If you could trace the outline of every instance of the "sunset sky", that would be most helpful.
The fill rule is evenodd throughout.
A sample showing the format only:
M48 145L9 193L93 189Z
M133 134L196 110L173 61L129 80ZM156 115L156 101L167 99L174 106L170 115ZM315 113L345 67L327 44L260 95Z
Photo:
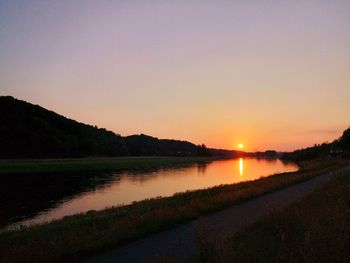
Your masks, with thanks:
M8 95L37 104L71 118L111 130L122 135L145 133L156 137L188 140L197 143L204 143L210 147L234 149L241 142L248 151L271 149L290 150L335 139L350 125L350 0L321 0L269 1L257 0L227 1L184 0L134 1L62 1L34 1L0 0L0 95Z

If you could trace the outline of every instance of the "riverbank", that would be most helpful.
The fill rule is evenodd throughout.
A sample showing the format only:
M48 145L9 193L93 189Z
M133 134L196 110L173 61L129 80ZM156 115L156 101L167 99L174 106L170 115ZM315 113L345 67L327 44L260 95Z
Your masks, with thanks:
M202 162L208 162L224 158L220 157L97 157L95 158L82 158L60 159L29 159L7 160L6 159L0 160L0 174L8 174L15 173L19 174L42 173L76 172L95 171L93 172L108 171L112 171L116 172L122 170L138 170L149 169L155 167L169 167L187 163Z
M207 189L177 194L171 197L146 200L126 206L112 208L97 212L93 211L83 214L72 216L47 224L24 228L18 231L4 232L0 234L0 253L5 262L41 262L45 261L58 262L63 260L77 262L94 254L120 245L150 233L165 229L177 224L197 218L201 215L220 210L241 202L312 178L343 166L346 161L333 161L331 162L324 162L316 167L304 169L298 172L279 174L253 181L230 185L225 185Z
M349 248L350 246L350 201L349 197L350 181L350 169L328 183L325 187L314 192L283 210L274 213L263 220L250 226L233 237L214 241L207 232L202 233L199 246L201 252L197 262L216 262L221 263L232 262L232 258L236 262L349 262L350 256Z

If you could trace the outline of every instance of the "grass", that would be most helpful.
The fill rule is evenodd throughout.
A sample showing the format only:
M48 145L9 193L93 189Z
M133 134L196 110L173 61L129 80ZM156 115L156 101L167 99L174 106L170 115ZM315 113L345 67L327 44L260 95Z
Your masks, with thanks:
M348 171L329 183L322 189L315 192L304 198L300 201L279 212L276 212L264 220L253 225L244 230L232 238L225 240L215 241L215 243L209 243L204 240L200 240L201 250L201 256L198 262L216 262L220 263L229 262L344 262L350 262L350 171ZM206 241L211 239L206 237Z
M95 253L102 252L148 234L197 218L201 215L225 208L238 203L314 177L342 166L344 162L327 164L323 164L323 167L316 169L307 169L297 172L279 174L253 181L229 185L224 185L202 190L193 191L177 194L171 197L151 199L133 203L132 205L116 207L100 211L92 211L82 214L67 217L47 224L34 226L16 231L5 231L0 234L0 253L2 262L60 262L64 261L77 262Z
M84 158L62 159L34 159L12 160L0 160L0 174L6 174L21 173L25 174L30 173L53 172L73 172L96 171L116 171L128 169L129 170L133 170L148 169L153 167L170 166L176 166L174 165L204 161L212 161L219 158L213 157L97 157L95 158Z

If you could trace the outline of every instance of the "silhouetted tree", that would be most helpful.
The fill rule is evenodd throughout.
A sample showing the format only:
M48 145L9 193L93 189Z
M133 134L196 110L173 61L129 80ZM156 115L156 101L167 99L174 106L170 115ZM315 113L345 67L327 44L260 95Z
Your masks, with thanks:
M209 156L211 155L209 150L207 148L205 144L200 144L202 145L198 145L197 148L197 152L198 156Z

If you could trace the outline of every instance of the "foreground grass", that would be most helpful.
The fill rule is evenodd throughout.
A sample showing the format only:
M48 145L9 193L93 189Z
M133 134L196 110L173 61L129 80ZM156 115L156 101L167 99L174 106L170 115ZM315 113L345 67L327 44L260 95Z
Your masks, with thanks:
M22 173L55 172L104 171L135 170L150 169L148 168L167 166L174 166L180 164L204 161L212 161L219 158L213 157L97 157L95 158L84 158L62 159L34 159L12 160L0 160L0 174Z
M315 192L296 203L286 209L272 215L266 219L249 227L231 239L218 241L214 243L206 242L209 238L200 241L201 245L201 255L200 262L296 262L350 262L350 170L343 174L343 175L331 182L324 188Z
M98 212L94 211L83 214L68 217L48 224L35 226L17 231L4 232L0 234L0 253L2 262L60 262L65 261L78 262L92 254L104 251L145 235L196 218L200 215L225 208L243 201L314 177L342 166L344 162L325 165L321 168L291 173L285 173L264 178L258 180L231 185L226 185L178 194L171 197L154 199L136 202L131 205L103 210Z

